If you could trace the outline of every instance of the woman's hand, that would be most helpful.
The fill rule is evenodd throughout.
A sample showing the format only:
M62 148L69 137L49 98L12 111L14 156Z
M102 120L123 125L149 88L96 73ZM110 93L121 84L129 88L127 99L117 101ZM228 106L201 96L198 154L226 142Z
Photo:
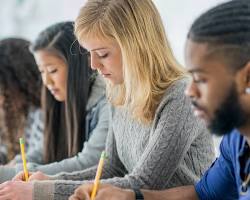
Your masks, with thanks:
M69 199L70 200L91 200L90 195L91 197L91 193L93 186L93 184L85 184L81 186L76 189L74 193Z
M41 180L50 180L50 177L43 173L39 171L37 172L33 172L29 173L29 177L28 181ZM11 180L16 181L23 181L25 180L24 176L25 178L24 172L20 172Z
M8 199L15 200L32 200L32 196L33 184L32 182L11 181L9 181L2 184L0 184L0 200L4 200Z
M95 200L134 200L135 198L134 192L130 190L126 190L116 187L109 185L100 185L98 189L98 191ZM86 185L81 186L75 190L74 194L68 199L70 200L88 200L92 199L90 198L93 186L93 184L84 184Z
M12 178L12 181L25 181L25 175L23 171L21 173L20 171L17 175L16 173L16 176ZM34 173L29 173L28 175L29 177Z
M29 177L29 181L40 180L50 180L50 177L44 173L39 171L37 172L31 173L33 174Z

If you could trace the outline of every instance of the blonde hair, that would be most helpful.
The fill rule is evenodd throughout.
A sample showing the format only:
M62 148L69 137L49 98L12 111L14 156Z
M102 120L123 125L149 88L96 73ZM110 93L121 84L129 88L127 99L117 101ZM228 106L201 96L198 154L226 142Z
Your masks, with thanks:
M80 42L89 38L96 38L116 41L120 47L122 56L124 83L117 85L108 84L108 96L113 105L118 106L125 106L131 111L133 117L144 123L151 123L154 117L157 108L167 88L175 81L184 77L184 69L178 64L173 55L169 44L167 40L165 30L159 13L154 4L151 0L88 0L84 7L82 7L75 23L75 32L76 36Z

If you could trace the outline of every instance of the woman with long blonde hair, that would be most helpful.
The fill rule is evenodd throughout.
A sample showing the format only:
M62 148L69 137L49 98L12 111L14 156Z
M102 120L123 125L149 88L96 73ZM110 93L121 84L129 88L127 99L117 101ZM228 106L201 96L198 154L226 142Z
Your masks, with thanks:
M106 144L106 152L108 156L104 166L101 182L111 184L125 188L136 188L161 189L183 185L193 184L211 164L214 159L214 152L212 139L204 125L192 114L190 101L183 93L188 82L184 71L174 58L166 36L161 18L152 0L89 0L81 10L75 24L75 33L81 45L90 52L92 69L96 70L106 79L108 86L108 96L112 105L109 131ZM67 199L77 187L94 179L97 168L96 166L86 170L69 174L61 174L51 177L38 173L31 175L30 179L51 179L55 181L37 181L33 184L20 182L10 184L13 192L22 187L26 187L27 200L33 195L34 199ZM84 195L75 198L80 199L86 199L89 192L81 188Z

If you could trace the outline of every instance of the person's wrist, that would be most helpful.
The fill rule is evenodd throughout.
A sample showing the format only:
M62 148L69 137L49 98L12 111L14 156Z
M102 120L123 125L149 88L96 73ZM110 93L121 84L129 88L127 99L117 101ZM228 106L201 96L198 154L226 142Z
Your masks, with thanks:
M137 200L144 200L144 197L140 189L134 188L132 189L134 194L134 199Z
M134 191L129 189L127 189L125 190L126 194L126 199L124 200L135 200L136 198Z

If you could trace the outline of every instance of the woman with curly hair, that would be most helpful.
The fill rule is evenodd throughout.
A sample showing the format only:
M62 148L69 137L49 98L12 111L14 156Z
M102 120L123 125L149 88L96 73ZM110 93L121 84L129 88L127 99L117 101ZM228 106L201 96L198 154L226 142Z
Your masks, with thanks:
M30 43L26 40L15 38L8 38L0 41L0 116L0 134L1 140L0 161L2 165L13 159L16 154L20 152L18 141L18 137L26 137L27 142L29 140L33 122L40 112L40 104L41 82L39 72L33 55L30 53L29 48ZM28 142L26 143L26 149L28 146Z

